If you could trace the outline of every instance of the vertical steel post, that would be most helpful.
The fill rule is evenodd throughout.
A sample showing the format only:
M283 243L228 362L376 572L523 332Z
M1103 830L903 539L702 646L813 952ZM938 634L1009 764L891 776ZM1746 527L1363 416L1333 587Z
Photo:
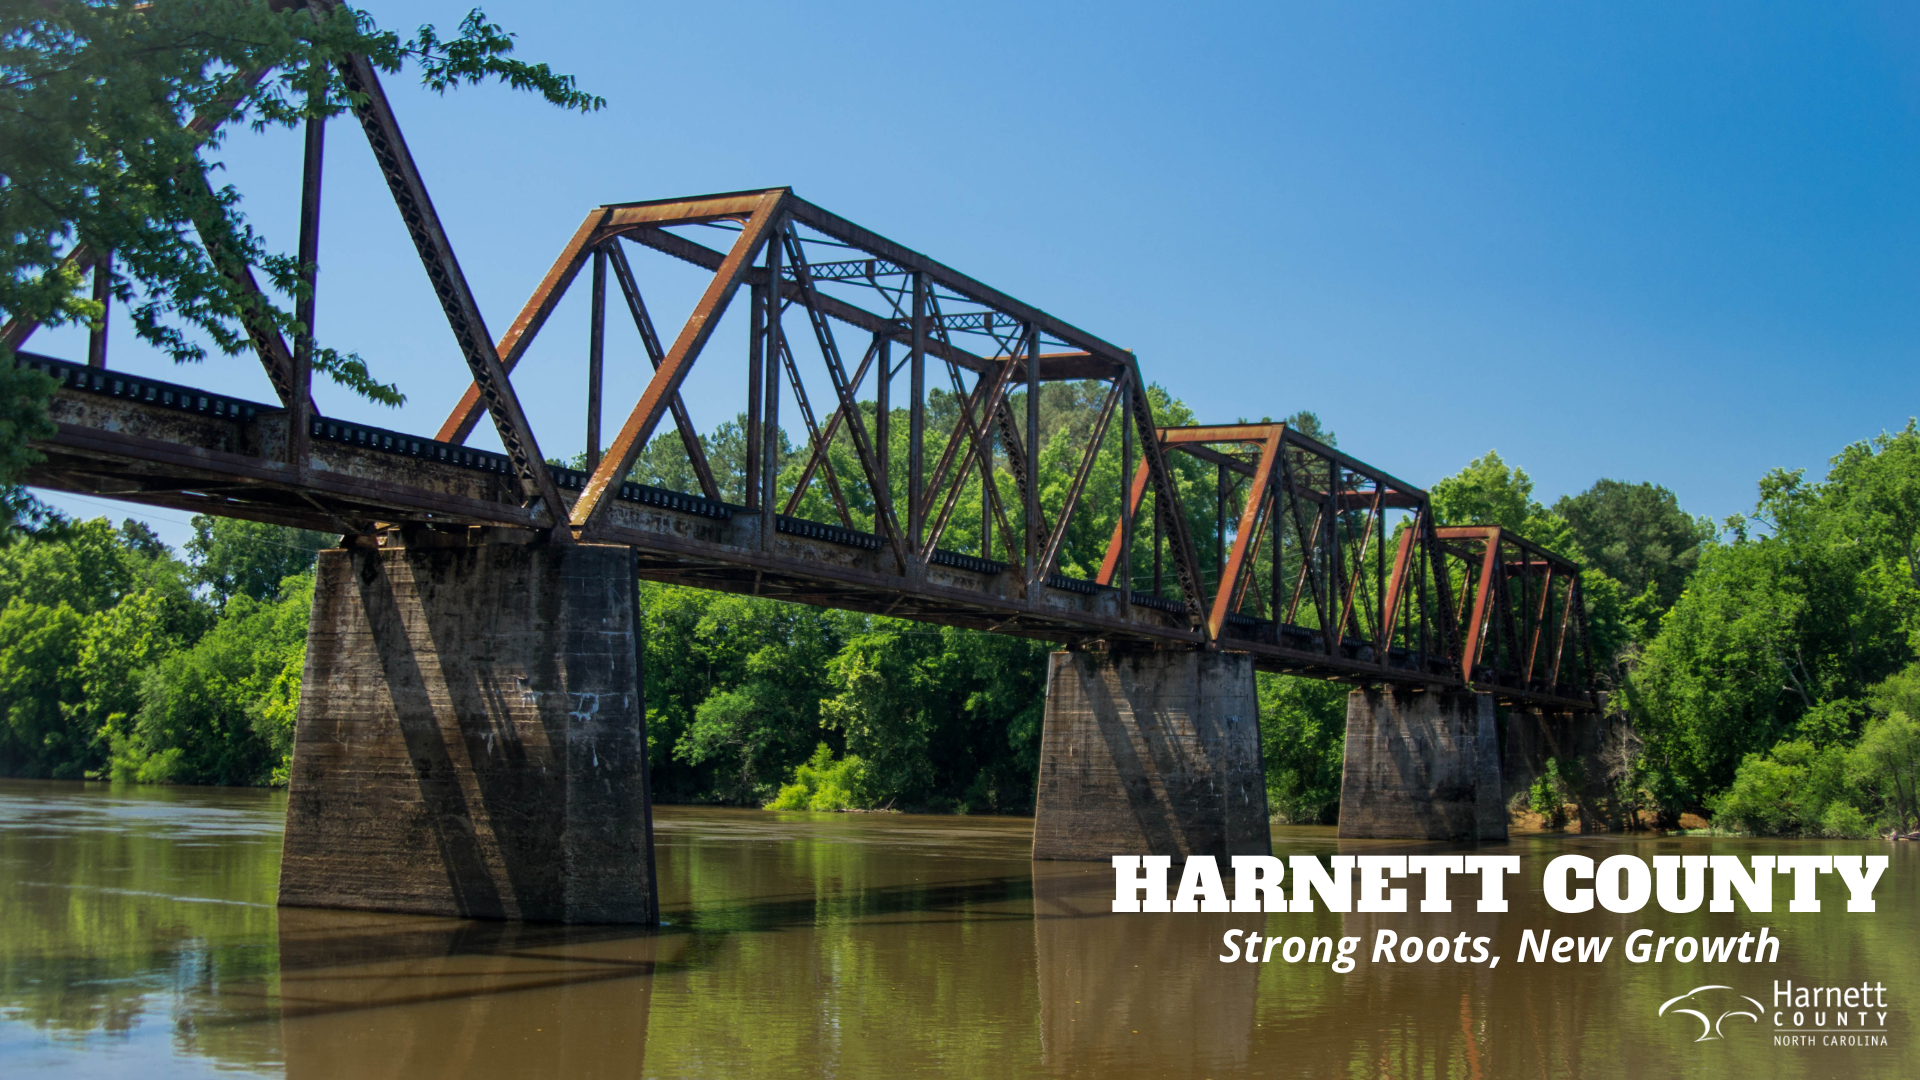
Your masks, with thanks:
M590 474L597 470L602 450L601 430L603 377L606 319L607 253L603 246L594 249L592 270L586 425L585 470Z
M303 292L296 300L295 315L300 327L292 352L292 368L288 452L291 464L301 471L307 468L312 420L311 371L315 334L318 246L324 158L325 117L311 116L305 121L301 213L297 257L301 265Z
M892 339L876 331L874 337L877 368L875 431L874 440L880 484L885 489L883 497L877 495L876 504L890 501L892 497L890 440L891 424L890 386L892 377L891 358Z
M755 284L750 290L750 321L748 395L743 457L743 499L748 510L760 508L760 474L763 353L765 332L765 287Z
M1386 512L1380 500L1380 493L1384 486L1377 478L1375 482L1377 508L1374 514L1376 533L1374 537L1376 590L1374 594L1379 604L1379 619L1376 623L1376 631L1382 638L1379 644L1380 656L1384 659L1392 644L1383 632L1390 626L1391 614L1387 609L1388 591L1385 552L1388 534L1386 526Z
M926 502L924 489L925 351L928 334L929 288L924 272L915 272L913 276L912 318L912 338L910 356L909 466L908 471L909 548L917 555L922 547L926 513Z
M770 551L777 526L777 484L780 465L779 456L780 433L779 418L782 336L781 315L783 290L781 272L782 244L770 241L766 248L767 287L765 291L766 308L764 350L761 485L762 549ZM774 222L769 234L777 237L783 222Z
M1028 475L1025 494L1026 578L1030 584L1029 601L1033 599L1040 578L1046 576L1048 568L1038 565L1045 539L1041 534L1039 507L1039 472L1040 458L1039 439L1040 401L1039 356L1039 330L1034 324L1028 323L1025 333L1027 389L1025 408L1025 451Z
M1326 524L1326 538L1325 542L1327 571L1325 585L1327 603L1321 627L1325 651L1332 656L1340 655L1342 646L1340 621L1344 598L1338 594L1344 578L1340 539L1339 512L1340 466L1334 462L1328 462L1328 490L1326 496L1326 509L1321 515Z
M1269 588L1271 601L1270 611L1274 624L1276 645L1282 643L1280 628L1287 619L1282 606L1283 597L1284 555L1283 528L1279 517L1283 512L1290 517L1296 513L1292 500L1282 496L1281 478L1285 463L1286 446L1283 442L1279 451L1282 459L1272 474L1269 483L1272 506L1270 512L1272 547Z
M1154 504L1153 519L1152 553L1153 557L1152 585L1153 595L1157 598L1163 598L1164 576L1163 554L1162 550L1163 534L1162 500L1155 491L1152 495Z
M1123 617L1130 617L1133 588L1131 553L1133 541L1133 519L1128 480L1134 471L1133 458L1133 444L1134 422L1133 399L1134 387L1130 376L1123 374L1122 397L1120 409L1121 451L1119 495L1120 501L1120 556L1118 574L1120 585L1120 605Z
M993 559L993 525L992 516L993 499L997 492L990 493L989 488L995 483L994 474L996 450L997 426L989 421L984 427L982 474L981 537L980 554L983 559Z
M112 272L112 251L102 251L93 268L93 299L102 309L100 325L89 334L88 367L105 369L108 340L108 327L107 322L110 312Z
M1215 571L1216 593L1220 588L1225 576L1226 556L1226 545L1225 528L1227 516L1228 482L1228 472L1225 464L1217 465L1216 490L1216 519L1215 524L1216 556Z

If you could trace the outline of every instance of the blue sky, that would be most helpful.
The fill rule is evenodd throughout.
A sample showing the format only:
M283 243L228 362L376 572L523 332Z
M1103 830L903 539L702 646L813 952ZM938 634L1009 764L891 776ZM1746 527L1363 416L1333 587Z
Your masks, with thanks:
M491 86L431 96L405 75L387 78L400 118L492 328L502 330L587 209L608 202L779 185L1138 353L1144 371L1213 423L1315 409L1350 453L1415 483L1430 484L1490 448L1529 471L1544 502L1606 477L1666 484L1688 510L1720 517L1750 508L1758 477L1774 466L1821 472L1832 453L1920 413L1920 122L1920 9L1896 5L1447 5L825 4L632 5L491 3L486 13L518 35L520 57L548 61L609 100L605 112L579 117ZM397 414L321 390L322 410L430 434L464 388L464 369L358 130L337 121L330 130L318 326L328 344L359 352L411 397ZM515 379L549 456L578 451L586 317L584 295L568 299ZM299 162L297 134L232 135L223 156L253 220L282 250L293 248ZM117 326L114 365L272 400L251 357L218 357L192 372L140 354ZM703 428L741 408L735 357L710 351L686 395ZM458 24L466 4L367 1L386 28ZM610 358L610 428L640 391L644 361ZM671 326L700 282L643 271ZM32 347L81 359L83 334L37 336ZM139 512L177 542L184 515ZM53 497L87 516L127 509Z

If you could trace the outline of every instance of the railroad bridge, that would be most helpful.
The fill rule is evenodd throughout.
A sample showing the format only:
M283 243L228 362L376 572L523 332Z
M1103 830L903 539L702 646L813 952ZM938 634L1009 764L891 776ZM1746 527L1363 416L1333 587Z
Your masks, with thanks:
M1099 861L1115 854L1267 853L1269 845L1253 672L1287 672L1351 683L1341 835L1504 839L1500 715L1539 731L1597 710L1577 566L1498 526L1441 526L1425 492L1281 423L1160 427L1132 353L778 188L592 208L503 335L488 330L372 67L353 57L340 70L366 100L355 111L465 360L466 391L433 437L321 415L310 398L311 340L286 341L263 319L246 327L279 399L265 404L113 370L99 330L83 364L21 350L35 326L9 323L0 335L57 384L34 486L340 533L341 545L320 555L292 770L281 903L579 922L649 922L656 916L637 583L649 579L1052 640L1033 855ZM582 425L563 434L586 451L581 471L549 463L511 379L561 297L584 277L592 311ZM747 436L729 501L680 396L687 374L700 362L735 371ZM1040 477L1042 389L1073 381L1093 405L1064 490ZM630 259L670 259L706 284L671 340L659 331ZM641 346L614 362L649 365L646 391L602 438L608 320L631 321ZM671 424L699 491L667 491L629 479L641 451ZM317 265L324 120L308 124L299 256ZM1070 540L1100 556L1098 573L1062 573ZM732 304L745 304L744 342L716 337ZM1097 466L1119 462L1112 498L1089 496ZM467 445L484 416L503 450ZM1190 503L1198 474L1213 488L1210 509ZM240 288L255 289L249 267L220 263ZM311 277L297 315L310 328L316 301ZM806 432L805 446L783 454L782 429ZM82 247L71 260L101 273L105 260Z

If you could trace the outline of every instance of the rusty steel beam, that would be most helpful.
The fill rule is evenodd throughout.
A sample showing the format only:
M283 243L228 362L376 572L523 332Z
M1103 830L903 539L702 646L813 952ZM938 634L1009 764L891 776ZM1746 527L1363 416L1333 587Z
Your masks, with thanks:
M653 371L657 371L663 362L665 354L624 252L617 241L608 241L603 245ZM701 440L681 395L675 393L670 406L678 434L705 497L719 502L721 495Z
M325 116L313 116L306 120L298 251L304 294L296 300L295 317L301 328L295 342L292 358L291 414L288 459L298 468L305 469L309 451L309 430L314 411L311 395L311 373L315 336L317 299L318 252L324 158ZM102 345L99 367L105 365L104 340Z
M597 467L602 445L601 435L603 383L605 351L607 275L607 254L604 246L594 250L590 293L586 433L584 464L589 473Z
M1389 578L1383 609L1385 621L1381 636L1384 642L1392 643L1401 604L1405 595L1405 585L1409 571L1413 569L1415 548L1426 530L1427 515L1423 511L1409 527L1403 530L1397 543L1393 569Z
M792 355L789 342L783 337L778 343L778 352L782 367L794 392L796 403L809 439L809 446L820 452L819 458L831 498L844 526L851 529L854 525L848 505L831 462L825 456L826 443L823 439L797 366Z
M930 280L946 287L974 302L993 308L1031 326L1036 333L1044 333L1093 355L1124 364L1131 357L1126 351L1080 329L989 287L966 275L867 230L801 199L795 199L793 209L795 219L834 239L871 253L905 268L925 273Z
M787 192L783 188L759 194L751 215L734 246L708 286L659 369L624 424L573 510L572 523L577 529L590 530L604 513L609 485L617 485L627 474L713 331L738 285L743 272L775 231ZM765 388L771 399L774 387Z
M845 406L837 406L825 425L822 442L813 447L782 512L790 516L795 513L805 493L810 487L812 477L825 459L828 448L836 437L839 428L848 415ZM856 392L872 365L877 349L871 344L850 380L851 386ZM876 485L876 503L881 502Z
M505 371L513 370L596 246L602 233L606 212L604 208L589 213L563 249L544 278L495 346ZM438 441L460 443L467 438L482 412L481 392L477 383L469 386L434 438Z
M609 226L609 232L709 271L717 270L725 254L652 224L636 224L622 228ZM1087 379L1112 380L1120 375L1126 365L1093 353L1081 351L1042 353L1039 360L1042 382ZM911 322L873 313L844 300L822 293L819 297L820 309L833 318L910 348L912 343ZM984 357L929 335L926 345L926 353L980 374L990 374L1003 359ZM765 273L752 268L744 280L764 287ZM799 284L783 279L783 295L797 298Z
M1016 365L1004 364L993 381L979 380L973 393L962 397L958 430L962 424L967 440L967 450L926 542L929 552L938 546L965 485L967 475L977 460L982 468L983 528L981 554L983 558L991 558L993 526L997 521L1009 564L1020 561L1013 530L993 472L991 459L994 442L994 426L990 418L1003 407ZM935 490L940 487L948 457L944 454L936 472ZM984 392L983 415L980 421L975 420L973 408ZM956 441L951 438L946 451L950 454Z
M1097 418L1088 435L1088 443L1071 483L1061 512L1047 541L1041 557L1039 572L1043 577L1056 573L1056 565L1071 517L1071 512L1077 505L1105 437L1117 403L1121 398L1121 385L1115 385L1106 395Z
M980 378L971 392L965 391L956 373L952 376L960 403L959 415L926 484L929 503L943 490L948 493L924 546L929 549L936 546L964 486L973 463L985 453L982 426L991 431L991 424L976 423L974 409L984 405L983 417L991 417L1003 404L1012 381L1022 369L1020 365L1005 361L991 375ZM946 480L962 445L966 446L965 457L954 472L953 485L948 488ZM1001 514L1003 529L1007 523Z
M859 415L859 408L854 396L860 377L848 380L836 340L819 305L819 296L798 238L789 223L782 239L788 251L788 262L802 290L802 301L816 336L816 341L838 400L836 415L851 417L849 426L857 457L871 491L875 493L875 516L902 571L906 569L907 553L887 499L881 495L882 481L878 461ZM831 433L818 441L820 461L831 486L834 482L831 464L826 455ZM805 401L795 370L796 393Z
M109 321L112 297L112 254L109 250L96 260L92 269L93 283L93 301L101 306L100 324L89 331L88 366L95 368L105 368L108 348Z
M1206 612L1203 606L1197 553L1162 445L1159 439L1147 394L1131 395L1134 421L1156 499L1156 521L1171 534L1166 538L1171 545L1175 572L1180 580L1182 596L1190 621L1197 626L1207 625ZM1134 386L1143 385L1135 359L1131 353L1125 353L1125 360L1128 370L1125 376Z
M497 351L375 72L364 57L353 56L337 65L345 84L356 96L355 110L478 389L480 398L493 418L504 450L513 465L525 499L539 499L542 515L552 523L555 543L570 543L562 501Z
M1105 554L1101 570L1096 580L1099 584L1106 585L1111 583L1116 570L1127 556L1124 549L1130 537L1129 521L1138 513L1147 489L1150 473L1149 465L1143 460L1135 470L1125 496L1125 507L1114 529Z
M1267 424L1260 446L1260 454L1246 504L1239 518L1233 549L1222 567L1209 617L1209 635L1216 640L1220 637L1239 577L1245 571L1255 519L1261 505L1269 497L1274 464L1282 452L1285 426Z
M763 289L759 295L765 309L761 324L763 334L762 409L759 445L746 447L746 453L759 455L761 488L758 497L761 516L760 545L763 550L771 550L777 526L777 494L781 432L778 416L781 399L780 363L785 351L782 316L784 302L777 290ZM765 248L767 277L775 282L779 279L782 252L780 244L774 241L783 224L776 210L768 217ZM743 239L748 231L743 227Z

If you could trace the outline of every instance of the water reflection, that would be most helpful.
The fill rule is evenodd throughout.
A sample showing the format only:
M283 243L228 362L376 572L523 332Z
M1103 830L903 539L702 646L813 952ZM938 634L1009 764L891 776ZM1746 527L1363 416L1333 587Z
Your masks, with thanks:
M645 933L289 909L282 912L278 932L280 964L276 1006L289 1077L545 1076L642 1077L657 938Z
M1113 915L1109 867L1028 861L1029 823L1021 820L807 815L662 807L658 817L664 927L569 928L272 908L282 800L270 794L0 781L0 1074L359 1076L783 1077L797 1075L1118 1077L1371 1076L1458 1078L1674 1075L1908 1076L1920 1071L1906 1008L1920 983L1920 862L1914 845L1826 843L1797 850L1893 854L1874 915L1846 915L1842 884L1823 879L1821 915L1788 914L1783 886L1773 914L1551 913L1534 885L1551 854L1764 853L1781 844L1592 836L1524 837L1499 850L1523 856L1526 870L1508 881L1509 913L1477 913L1478 881L1455 879L1452 913L1411 913ZM1767 1025L1697 1044L1698 1024L1657 1014L1661 1001L1713 981L1768 999L1773 979L1820 985L1884 982L1893 1001L1887 1049L1776 1048ZM1627 934L1644 925L1663 935L1732 935L1768 926L1784 943L1777 965L1629 964L1620 955ZM1220 962L1222 933L1234 929L1287 938L1360 938L1359 967L1346 975L1277 947L1268 963ZM1378 933L1491 939L1501 965L1372 960ZM1615 939L1602 965L1518 963L1521 929ZM1444 846L1336 841L1327 830L1276 830L1277 851L1415 854Z
M1221 914L1186 914L1178 918L1113 915L1113 874L1110 868L1084 864L1037 862L1032 864L1034 937L1038 968L1042 1059L1058 1075L1112 1075L1119 1069L1157 1075L1237 1070L1246 1064L1255 1022L1258 966L1214 961L1224 932L1257 920Z

